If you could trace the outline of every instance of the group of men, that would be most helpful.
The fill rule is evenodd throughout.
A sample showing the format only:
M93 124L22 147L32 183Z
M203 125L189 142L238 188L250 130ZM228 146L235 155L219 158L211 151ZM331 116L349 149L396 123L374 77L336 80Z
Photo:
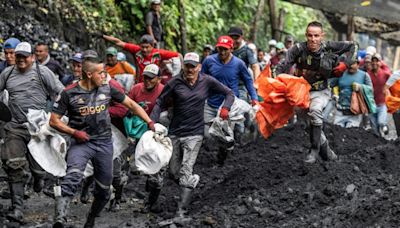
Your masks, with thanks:
M39 57L40 47L37 53L36 61L30 44L13 39L5 44L7 66L0 75L0 92L7 90L9 94L8 105L12 119L4 119L4 142L1 149L1 157L4 169L8 176L12 206L8 218L19 222L23 220L22 206L24 190L30 169L34 180L33 189L39 193L43 187L43 178L45 173L32 157L26 147L31 137L25 126L27 109L44 109L52 103L50 126L62 133L71 136L71 143L66 157L67 165L66 175L55 189L56 209L54 227L66 227L68 206L78 190L83 178L86 165L90 159L94 167L94 178L95 182L94 199L84 227L94 227L96 218L110 199L112 184L119 192L118 200L120 200L122 188L119 178L115 184L116 175L111 136L111 123L125 133L121 120L127 115L136 115L145 122L149 130L155 130L154 124L160 121L162 111L169 110L168 133L173 145L173 153L168 167L168 171L173 180L180 186L181 194L176 214L177 218L184 218L188 208L193 191L199 183L200 177L192 171L204 140L215 140L208 135L209 123L216 118L228 121L230 109L236 98L242 99L254 106L258 104L258 96L253 84L261 70L254 55L243 39L243 31L237 27L232 27L226 36L220 36L215 46L216 52L203 59L195 52L186 53L183 58L182 71L162 85L160 66L163 60L179 58L179 53L162 49L155 48L156 39L153 34L141 36L139 44L128 43L111 36L103 35L104 39L132 54L136 61L136 67L117 59L118 51L115 47L109 47L106 51L106 64L102 63L97 52L90 50L75 54L71 60L75 77L63 86L60 79L47 67L42 65L50 62L48 57ZM305 161L312 164L320 157L324 160L334 160L338 157L331 149L323 130L323 110L331 98L328 83L337 66L337 58L344 53L349 53L344 61L349 67L349 73L355 72L351 68L356 61L357 43L347 41L337 42L331 41L323 42L324 32L320 22L310 22L306 30L306 42L299 43L288 50L284 61L277 63L276 74L287 73L296 64L295 76L304 77L311 86L310 96L311 100L306 117L310 122L309 130L311 147ZM155 213L160 210L158 200L163 184L165 176L163 168L159 173L147 177L146 189L149 193L145 208ZM218 146L217 162L222 166L236 145L216 142ZM235 134L240 136L244 131L244 123L233 126ZM61 121L63 114L69 117L68 125ZM134 79L134 83L128 83L130 76ZM240 143L240 137L235 137Z

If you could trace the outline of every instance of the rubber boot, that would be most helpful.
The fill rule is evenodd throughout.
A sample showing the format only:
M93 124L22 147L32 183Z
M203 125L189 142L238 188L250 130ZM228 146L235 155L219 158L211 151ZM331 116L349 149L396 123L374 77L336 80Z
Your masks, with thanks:
M59 196L61 197L56 197L55 220L54 218L55 222L53 225L53 228L64 228L65 223L67 222L67 218L66 218L68 211L69 205L72 199L71 197L63 197Z
M116 211L120 209L120 204L121 202L123 189L124 185L118 184L120 185L115 185L114 198L110 201L109 210L110 211Z
M322 130L322 126L320 126L310 125L310 137L311 147L309 153L306 158L305 161L307 163L315 163L317 159L317 157L320 151L320 143Z
M337 156L331 148L330 148L328 140L327 139L325 143L321 145L320 149L320 153L319 154L321 158L325 161L332 160L337 160Z
M181 193L181 199L178 205L177 213L176 213L178 217L184 217L187 211L187 208L190 203L193 190L194 189L183 187L182 186Z
M37 176L36 176L32 179L34 179L33 186L33 188L34 192L38 193L42 191L44 186L44 177L40 176L41 177Z
M24 186L25 187L23 182L18 182L16 183L9 183L10 190L11 196L12 207L11 208L12 211L6 215L6 218L12 221L19 222L17 223L22 223L23 221L24 216L22 211L23 207L24 190Z
M151 187L149 192L148 201L146 205L145 210L147 210L154 213L161 213L162 211L161 204L160 206L158 199L161 191L162 190L157 188Z
M83 204L87 204L89 202L90 196L90 186L92 185L94 178L95 177L91 176L89 177L88 177L82 181L82 186L80 200Z
M84 228L91 228L95 226L95 218L99 216L100 213L105 206L107 204L108 200L102 199L101 200L94 198L90 211L87 217L87 219L85 223Z
M218 153L217 156L217 163L219 166L223 166L225 161L227 157L228 152L225 148L219 147Z

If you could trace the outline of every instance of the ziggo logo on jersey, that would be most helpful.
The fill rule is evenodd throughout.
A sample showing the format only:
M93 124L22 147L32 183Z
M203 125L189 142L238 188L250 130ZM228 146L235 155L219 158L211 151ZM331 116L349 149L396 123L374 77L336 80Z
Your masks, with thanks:
M94 106L96 107L90 106L91 107L87 106L86 106L79 108L79 113L80 111L81 116L94 115L92 114L100 113L100 112L105 110L106 109L106 105L102 105L98 106Z

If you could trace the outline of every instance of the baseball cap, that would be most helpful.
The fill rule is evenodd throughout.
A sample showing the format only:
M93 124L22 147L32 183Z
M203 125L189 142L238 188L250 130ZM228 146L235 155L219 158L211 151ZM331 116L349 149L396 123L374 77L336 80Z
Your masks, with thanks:
M203 50L208 49L212 51L214 50L213 46L209 44L206 44L203 48Z
M278 49L283 49L285 47L283 43L281 42L279 42L274 46Z
M367 54L365 57L364 62L371 62L372 60L372 55Z
M151 4L161 4L161 0L151 0Z
M18 44L15 49L15 54L17 55L19 54L27 57L28 56L32 55L32 49L31 45L27 42L22 42Z
M229 36L220 36L218 39L218 41L216 45L216 47L223 47L228 49L232 49L233 47L233 41L231 37Z
M80 63L84 62L83 61L83 57L82 53L78 53L74 54L74 55L70 60Z
M184 59L184 64L190 64L194 66L197 66L200 62L200 58L198 54L194 52L190 52L190 53L185 54Z
M378 60L379 61L383 60L382 59L382 57L379 53L375 53L377 54L372 55L371 60L375 59L374 58Z
M118 52L117 55L117 60L120 61L126 61L126 55L122 52Z
M367 55L371 55L371 56L375 54L376 54L377 50L376 49L374 46L368 46L366 49L366 53Z
M82 55L83 59L88 58L99 58L99 57L96 51L92 50L88 49L90 50L85 50Z
M106 50L106 55L110 55L114 56L117 55L118 51L115 47L108 47Z
M272 39L268 42L269 46L276 46L277 42L276 40Z
M243 30L241 28L237 27L231 27L228 32L229 37L230 36L235 35L239 36L243 36Z
M147 43L154 45L152 44L154 44L154 40L152 36L148 34L143 35L140 39L140 44Z
M17 45L22 41L18 40L20 39L14 38L13 37L8 39L4 42L3 48L4 46L4 49L15 49Z
M157 76L159 76L159 67L155 64L151 64L147 65L144 69L143 74L145 76L149 76L147 77L153 78Z

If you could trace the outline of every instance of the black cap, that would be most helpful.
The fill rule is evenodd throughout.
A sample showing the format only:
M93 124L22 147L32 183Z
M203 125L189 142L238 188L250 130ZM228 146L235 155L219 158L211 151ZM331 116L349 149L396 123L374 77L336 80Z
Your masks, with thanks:
M285 37L285 42L289 41L294 42L294 40L293 36L289 35Z
M229 37L230 36L234 35L243 36L243 30L241 28L237 27L231 27L228 32Z
M88 49L90 50L85 50L82 54L83 61L86 60L92 61L95 62L101 62L99 56L96 51L92 50Z
M143 35L140 39L140 44L146 43L154 45L152 44L154 44L154 40L152 36L147 34Z

